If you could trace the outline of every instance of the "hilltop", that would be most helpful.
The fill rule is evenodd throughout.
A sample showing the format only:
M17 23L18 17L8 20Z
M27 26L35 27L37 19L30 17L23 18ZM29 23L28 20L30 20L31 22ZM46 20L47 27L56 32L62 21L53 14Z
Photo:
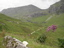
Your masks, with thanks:
M37 16L44 14L39 12L42 12L42 10L37 7L33 5L28 5L26 6L21 7L11 8L5 9L0 12L4 14L5 14L5 15L19 19L24 18L34 17L36 17L32 15L34 14L38 14L39 13L39 15Z

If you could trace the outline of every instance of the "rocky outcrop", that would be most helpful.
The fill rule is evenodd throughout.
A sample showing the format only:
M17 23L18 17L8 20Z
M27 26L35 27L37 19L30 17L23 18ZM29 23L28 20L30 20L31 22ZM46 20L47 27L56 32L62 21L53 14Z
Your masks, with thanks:
M60 0L60 1L50 6L49 11L49 13L54 14L54 13L57 14L64 13L64 0Z
M5 48L29 48L27 47L25 46L29 43L25 41L23 42L22 42L15 38L13 38L10 36L5 36L3 41L3 45L7 47Z

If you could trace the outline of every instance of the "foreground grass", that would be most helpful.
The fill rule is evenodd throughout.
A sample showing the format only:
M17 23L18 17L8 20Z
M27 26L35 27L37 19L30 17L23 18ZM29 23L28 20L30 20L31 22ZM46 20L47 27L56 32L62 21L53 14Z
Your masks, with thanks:
M51 46L43 44L37 43L35 38L33 37L35 36L32 37L28 35L22 35L16 34L9 33L5 34L8 35L18 39L22 42L23 41L27 41L29 43L28 46L30 48L58 48L54 46Z

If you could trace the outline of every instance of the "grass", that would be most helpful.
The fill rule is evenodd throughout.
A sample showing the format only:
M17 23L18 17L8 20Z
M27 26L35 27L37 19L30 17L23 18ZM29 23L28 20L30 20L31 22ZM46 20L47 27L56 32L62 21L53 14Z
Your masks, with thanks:
M38 24L37 25L29 22L22 22L22 21L8 17L2 14L0 14L0 24L2 27L0 27L0 28L4 29L5 28L6 29L7 28L7 31L11 31L11 32L28 32L29 29L29 32L32 31L38 28L39 26ZM3 28L2 28L3 27Z
M41 16L36 18L32 18L34 19L30 21L34 21L40 23L38 24L27 22L23 22L19 20L8 17L2 14L0 14L0 28L3 29L7 30L5 31L6 33L6 35L8 35L18 39L21 41L28 41L29 45L28 43L28 47L33 48L58 48L58 43L57 39L60 38L64 38L64 14L56 15L55 15L49 20L45 23L41 23L44 22L45 22L47 18L48 18L53 15L43 16ZM41 44L37 42L36 41L39 36L43 34L45 34L47 37L47 39L45 43L43 44ZM46 32L46 28L51 25L54 24L58 26L57 30L55 32L51 32L50 30L50 32ZM31 31L32 33L34 30L35 32L35 33L31 35ZM41 28L43 28L38 31L36 31L38 29ZM2 41L3 39L1 36L0 40ZM0 48L4 48L2 46L2 44ZM5 25L4 26L4 24L5 24ZM1 30L0 31L1 33ZM2 39L1 40L1 38L2 38ZM0 44L1 44L1 43L0 42Z
M42 16L34 18L30 21L35 22L41 23L45 22L45 20L49 17L51 16L49 15L45 15L47 16Z

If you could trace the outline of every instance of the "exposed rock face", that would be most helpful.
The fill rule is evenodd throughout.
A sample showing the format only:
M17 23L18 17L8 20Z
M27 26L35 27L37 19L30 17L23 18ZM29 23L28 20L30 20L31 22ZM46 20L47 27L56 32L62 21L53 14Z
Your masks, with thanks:
M24 45L21 41L17 40L19 39L13 38L10 36L5 36L3 42L5 43L3 45L7 46L5 47L8 48L29 48L25 46L28 44Z
M60 0L60 1L50 6L49 11L49 13L53 13L52 14L54 13L57 14L64 13L64 0Z

